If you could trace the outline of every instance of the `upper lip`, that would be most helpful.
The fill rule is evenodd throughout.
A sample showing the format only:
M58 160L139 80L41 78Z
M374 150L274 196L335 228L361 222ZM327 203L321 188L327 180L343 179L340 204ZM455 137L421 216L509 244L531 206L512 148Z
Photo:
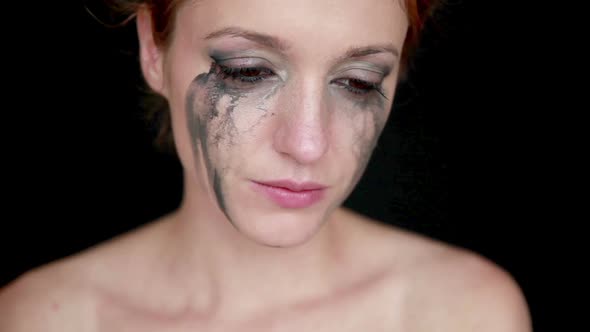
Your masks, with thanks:
M318 190L326 188L326 186L317 183L311 182L298 182L290 180L278 180L274 181L253 181L256 183L263 185L282 188L297 192L297 191Z

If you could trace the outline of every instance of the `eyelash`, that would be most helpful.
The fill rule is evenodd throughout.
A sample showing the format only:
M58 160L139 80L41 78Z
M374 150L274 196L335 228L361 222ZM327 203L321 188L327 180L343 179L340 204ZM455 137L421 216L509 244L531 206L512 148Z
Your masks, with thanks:
M252 84L276 75L269 69L262 67L230 67L221 65L216 63L217 73L225 80L230 79ZM339 86L356 95L366 95L374 91L378 93L382 96L387 99L380 84L352 78L346 78L333 81ZM359 84L365 87L361 88L350 85L350 83L355 84ZM250 75L253 73L258 73L258 75ZM343 83L343 81L349 82L349 84Z
M373 91L377 92L382 96L387 99L380 84L357 79L349 78L341 79L334 82L338 82L338 85L344 88L352 93L360 95L365 95ZM364 88L360 88L352 86L349 84L340 83L344 81L352 82L354 84L360 84L366 87Z
M260 67L229 67L216 64L217 68L218 68L217 72L221 75L222 79L230 79L234 80L238 79L242 82L253 83L265 79L270 76L276 75L270 70L266 68ZM261 74L250 76L244 74L251 74L258 72L264 73L261 76Z

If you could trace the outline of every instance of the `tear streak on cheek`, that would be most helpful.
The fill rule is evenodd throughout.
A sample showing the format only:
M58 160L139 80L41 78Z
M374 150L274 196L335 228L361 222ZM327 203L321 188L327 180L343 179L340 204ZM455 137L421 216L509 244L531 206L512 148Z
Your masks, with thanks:
M196 76L187 88L185 112L195 160L202 159L207 173L207 177L218 201L220 208L225 209L223 190L223 177L231 157L230 149L239 142L243 133L250 131L260 124L267 115L272 96L278 91L278 86L273 86L264 90L250 90L233 88L217 77L212 69L209 73L203 73Z
M378 103L374 101L372 102L357 102L342 108L341 115L349 122L347 127L352 129L350 135L352 152L356 163L356 168L348 189L349 193L354 189L354 187L360 180L369 162L374 149L376 146L380 135L384 127L386 119L385 103Z
M201 148L205 156L207 153L207 138L205 134L207 129L205 123L201 118L199 114L199 107L201 103L200 101L207 101L207 103L214 106L218 101L210 95L206 93L205 87L209 81L209 77L206 73L202 73L195 78L189 85L187 90L186 107L186 115L189 132L194 153L198 152L198 143L201 143Z
M223 91L223 85L211 79L210 74L203 73L197 76L189 85L187 90L186 105L186 112L187 124L191 139L195 161L199 160L199 155L201 156L206 169L210 186L213 190L218 205L225 215L229 218L226 208L220 171L216 168L213 165L209 147L211 139L217 139L215 136L211 137L210 132L212 127L220 127L211 125L218 119L230 117L237 103L239 96L234 96L230 98L228 107L223 115L218 112L218 105L220 101L224 96ZM200 148L201 154L198 153Z

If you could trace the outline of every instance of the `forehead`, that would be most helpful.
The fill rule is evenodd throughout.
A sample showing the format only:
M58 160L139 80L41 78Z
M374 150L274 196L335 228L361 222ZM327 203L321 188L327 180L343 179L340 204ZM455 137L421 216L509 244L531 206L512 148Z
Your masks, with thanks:
M287 42L294 50L345 50L353 46L361 46L369 44L392 44L401 49L406 35L408 20L401 0L231 0L192 0L184 3L179 9L176 22L175 34L194 41L203 39L211 33L229 27L236 27L278 37Z

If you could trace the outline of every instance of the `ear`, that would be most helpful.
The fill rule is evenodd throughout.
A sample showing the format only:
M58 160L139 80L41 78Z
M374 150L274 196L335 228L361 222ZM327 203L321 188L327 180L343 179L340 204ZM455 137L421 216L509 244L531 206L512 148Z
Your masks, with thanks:
M164 86L164 73L163 68L164 64L162 51L155 42L153 35L151 11L146 6L142 6L138 11L136 20L139 44L139 51L141 68L144 78L152 90L166 97Z

